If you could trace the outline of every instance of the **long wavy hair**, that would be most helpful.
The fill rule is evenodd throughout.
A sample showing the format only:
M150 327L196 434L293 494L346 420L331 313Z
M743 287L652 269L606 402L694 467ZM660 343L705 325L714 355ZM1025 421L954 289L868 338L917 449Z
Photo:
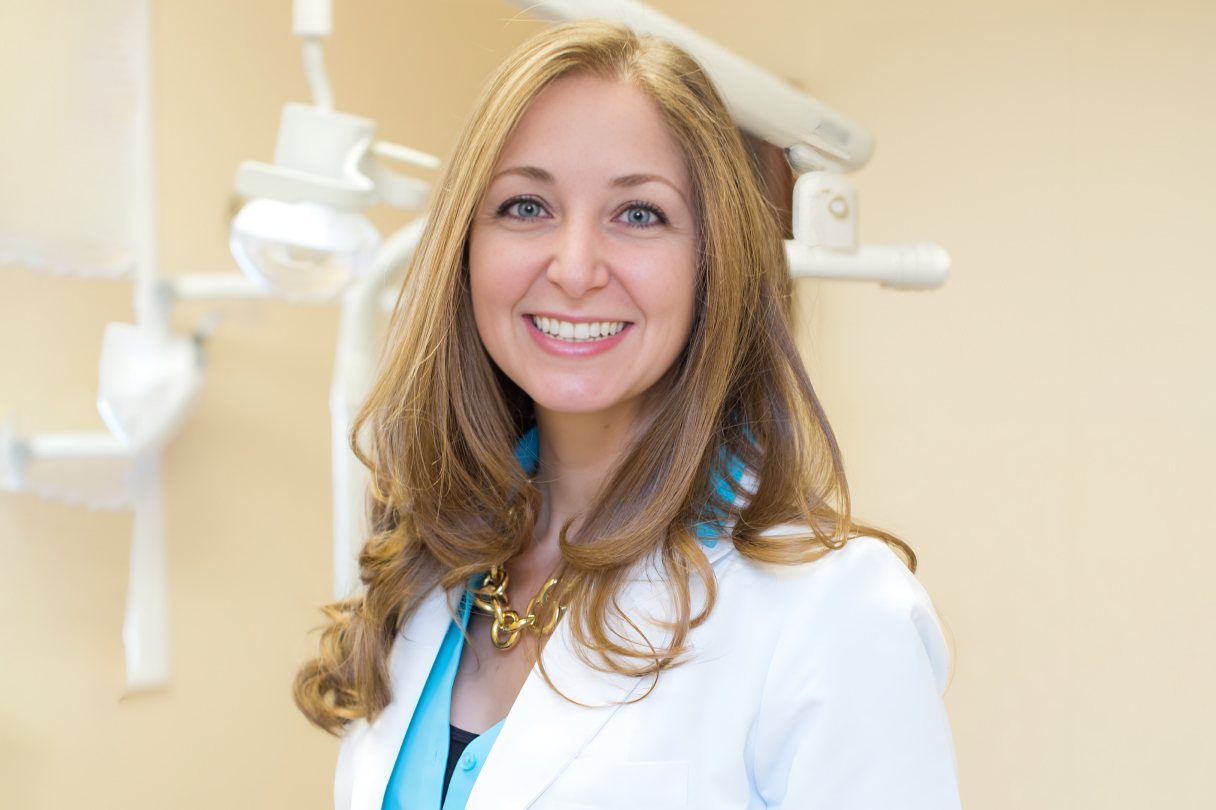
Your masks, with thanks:
M750 153L711 81L690 55L664 41L604 23L576 23L546 30L523 46L493 76L457 144L392 316L382 369L352 431L353 448L370 470L370 535L360 558L363 595L327 606L319 657L302 666L295 683L296 702L310 721L336 734L353 718L373 720L391 699L388 660L393 642L418 605L437 587L452 589L521 552L530 542L541 499L512 450L533 420L531 401L492 363L479 340L471 306L466 252L471 224L503 146L536 94L558 78L582 73L631 84L654 100L687 159L698 222L699 263L694 321L686 348L662 382L662 393L576 529L567 523L561 534L562 576L570 632L583 659L602 670L656 678L688 653L689 632L708 617L715 602L715 578L695 533L698 524L726 519L737 552L755 561L792 564L809 561L864 531L911 551L889 534L853 523L839 449L794 344L791 328L791 283L782 243L783 227L774 205L765 198L761 163ZM635 643L621 627L637 627L618 607L617 595L640 563L656 563L663 572L673 616L662 643ZM766 536L765 529L792 522L806 527L802 536ZM719 491L718 482L735 480L727 466L742 464L748 482Z

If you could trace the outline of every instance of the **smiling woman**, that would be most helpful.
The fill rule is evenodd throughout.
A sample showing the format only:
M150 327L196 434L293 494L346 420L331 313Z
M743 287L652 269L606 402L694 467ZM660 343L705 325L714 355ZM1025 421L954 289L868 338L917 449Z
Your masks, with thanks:
M355 429L372 476L372 532L361 558L365 595L331 606L319 658L300 670L296 698L310 720L344 736L334 792L339 808L699 807L949 808L958 806L949 729L940 700L949 660L930 602L904 563L915 559L898 539L852 522L839 452L793 344L781 222L715 89L694 61L672 45L600 23L550 29L509 58L483 95L456 149L394 314L384 366Z
M531 398L539 422L575 413L594 417L621 447L642 411L640 399L670 369L687 342L692 320L696 278L697 243L688 174L684 160L654 101L629 83L585 75L559 79L539 93L505 145L473 226L469 243L469 267L473 309L482 343L497 366Z

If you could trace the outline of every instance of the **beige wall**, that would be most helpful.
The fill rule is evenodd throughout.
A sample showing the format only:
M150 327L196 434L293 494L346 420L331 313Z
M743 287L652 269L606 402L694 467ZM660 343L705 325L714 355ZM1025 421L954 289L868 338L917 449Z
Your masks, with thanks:
M921 574L952 633L957 663L947 701L954 723L965 803L971 808L1201 808L1213 796L1213 614L1207 584L1215 560L1207 514L1216 442L1213 370L1215 273L1200 235L1211 228L1216 171L1207 151L1216 122L1216 7L1212 3L1018 0L836 3L760 0L748 25L726 3L666 0L654 3L867 125L879 139L875 159L858 176L866 241L933 239L950 249L957 269L944 291L916 295L860 286L806 284L800 289L807 359L841 439L859 513L905 536L922 556ZM121 621L131 517L0 495L0 639L0 805L24 808L327 807L335 744L296 715L287 688L329 589L327 389L337 316L332 309L264 302L220 307L221 324L207 347L207 384L195 416L165 457L175 675L167 691L122 699ZM307 97L284 1L184 3L154 4L161 257L165 273L232 269L225 245L232 173L241 158L270 158L279 104ZM443 154L488 69L535 27L495 0L429 3L337 2L337 31L327 52L339 108L376 117L384 137ZM106 321L131 319L129 283L72 281L0 267L0 408L27 430L94 429L97 341ZM209 309L197 304L178 310L178 327L191 328Z

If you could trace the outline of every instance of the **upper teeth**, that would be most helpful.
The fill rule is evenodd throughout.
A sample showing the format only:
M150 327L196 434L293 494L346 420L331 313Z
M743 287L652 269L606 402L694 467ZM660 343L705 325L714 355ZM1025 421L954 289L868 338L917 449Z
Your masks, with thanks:
M576 342L603 339L619 333L625 326L627 322L584 322L576 323L540 316L532 316L532 320L537 329L549 336L562 340Z

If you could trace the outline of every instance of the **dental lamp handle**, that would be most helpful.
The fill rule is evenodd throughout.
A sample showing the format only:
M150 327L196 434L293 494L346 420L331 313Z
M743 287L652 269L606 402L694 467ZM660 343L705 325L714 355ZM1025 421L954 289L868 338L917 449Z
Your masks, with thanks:
M431 183L395 172L386 165L386 161L394 161L430 169L438 168L440 164L438 159L426 153L399 145L383 142L373 144L361 166L362 171L374 183L376 201L407 210L414 210L424 208L431 192Z
M430 194L430 182L397 173L375 157L383 151L373 147L371 156L362 163L361 169L376 188L375 201L396 208L412 209L425 208ZM420 152L422 157L431 157ZM406 149L402 146L395 148Z
M786 240L785 245L791 276L795 278L810 278L877 282L886 287L908 290L927 290L943 286L949 275L951 263L948 253L937 244L925 242L878 245L863 245L855 251L842 251L806 245L795 240Z
M439 168L441 163L438 158L422 151L401 145L381 141L373 144L372 151L376 157L403 163L421 168L434 170Z

